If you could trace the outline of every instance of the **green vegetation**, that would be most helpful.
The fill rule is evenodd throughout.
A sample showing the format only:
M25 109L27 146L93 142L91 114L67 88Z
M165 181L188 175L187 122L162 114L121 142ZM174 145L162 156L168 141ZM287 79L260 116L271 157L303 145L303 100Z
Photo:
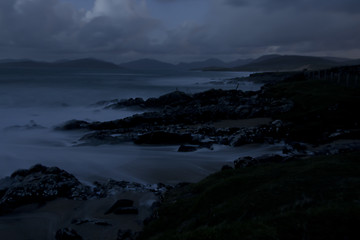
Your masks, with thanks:
M152 222L146 227L140 239L165 240L175 240L248 239L310 239L360 239L360 174L360 152L328 157L316 157L280 163L270 163L241 169L221 171L208 177L199 183L176 189L168 193L164 203L159 210L159 219Z
M352 131L348 134L347 138L359 138L360 113L358 107L360 104L360 88L349 88L329 82L318 80L306 80L302 79L297 76L298 79L294 80L281 82L271 86L265 91L265 96L276 98L286 98L290 99L295 103L295 107L289 112L274 117L279 118L287 122L293 123L289 132L290 134L289 138L294 140L312 142L318 142L326 139L328 135L340 129Z

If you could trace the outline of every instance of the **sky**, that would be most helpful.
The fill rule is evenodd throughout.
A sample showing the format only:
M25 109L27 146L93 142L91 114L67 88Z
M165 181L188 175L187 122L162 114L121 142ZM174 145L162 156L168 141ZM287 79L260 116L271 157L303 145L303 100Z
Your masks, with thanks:
M226 61L257 57L267 54L287 54L360 58L360 0L182 0L0 0L0 59L8 59L29 58L39 60L51 60L91 57L120 63L142 58L153 58L174 63L185 61L195 61L210 58L219 58Z

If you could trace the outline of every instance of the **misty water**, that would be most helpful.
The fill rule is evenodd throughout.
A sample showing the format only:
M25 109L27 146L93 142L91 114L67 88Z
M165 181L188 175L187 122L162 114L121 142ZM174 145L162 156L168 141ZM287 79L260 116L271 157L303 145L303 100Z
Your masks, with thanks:
M258 90L262 85L249 82L242 82L237 86L233 84L218 84L223 79L249 75L248 73L218 72L167 72L133 73L113 70L105 71L94 70L80 71L67 71L25 70L17 72L0 71L0 177L7 176L19 168L27 168L35 164L39 163L49 166L57 166L71 172L82 181L89 182L96 180L104 180L109 178L147 183L175 183L183 181L197 181L241 156L250 155L254 156L269 152L279 151L279 147L271 145L256 145L234 148L222 146L215 146L214 150L204 149L190 153L177 153L178 146L139 146L129 143L114 145L90 146L77 147L73 144L85 133L80 131L63 132L54 130L54 127L72 119L91 121L102 121L119 119L139 112L130 109L110 110L93 104L103 100L122 99L133 97L141 97L145 99L151 97L157 97L175 90L193 93L213 88L252 90Z

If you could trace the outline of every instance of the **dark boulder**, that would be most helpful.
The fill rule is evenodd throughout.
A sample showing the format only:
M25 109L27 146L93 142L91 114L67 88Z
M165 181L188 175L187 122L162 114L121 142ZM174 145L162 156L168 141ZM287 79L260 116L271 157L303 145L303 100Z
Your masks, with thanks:
M271 163L279 163L291 160L293 160L293 158L292 157L276 155L277 154L273 155L265 155L257 157L253 158L255 157L245 156L247 157L241 157L234 161L234 165L235 169L244 168L258 165L262 164Z
M126 137L125 135L120 135L114 136L111 132L103 131L98 131L87 134L80 138L79 142L83 142L83 143L79 145L85 145L96 146L104 144L109 144L111 145L118 144L122 143L126 141L131 141L131 139Z
M152 108L156 108L168 106L174 106L183 105L191 101L192 99L193 98L189 95L183 92L179 91L175 91L161 96L158 98L149 98L145 103L147 107Z
M180 144L191 143L190 144L194 142L193 137L189 134L185 134L173 133L162 131L158 131L156 132L152 132L141 135L136 138L134 142L137 144L164 144L175 145Z
M77 120L70 120L59 126L55 127L56 130L62 130L66 131L73 130L87 129L89 127L89 123L85 121Z
M84 239L73 229L69 228L62 228L64 229L60 229L56 232L55 239L58 240L80 240Z
M138 233L136 232L131 231L133 230L128 230L122 231L124 230L119 230L118 233L117 240L133 240L137 239L138 235Z
M109 214L112 213L120 215L123 214L138 214L138 209L133 206L134 202L134 201L126 199L121 199L117 201L110 207L110 209L105 212L105 214Z
M10 212L15 208L19 206L31 203L41 203L61 197L73 199L85 199L90 191L89 188L83 185L72 175L56 167L46 167L38 164L27 170L19 170L13 173L11 176L0 181L1 185L0 194L1 192L0 207L0 214L4 214Z
M193 146L183 145L183 144L179 147L178 152L193 152L197 150L199 148L195 146Z

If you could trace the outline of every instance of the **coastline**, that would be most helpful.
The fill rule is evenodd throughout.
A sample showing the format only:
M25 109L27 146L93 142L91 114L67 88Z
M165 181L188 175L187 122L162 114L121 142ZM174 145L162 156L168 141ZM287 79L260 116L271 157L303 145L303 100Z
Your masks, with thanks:
M111 103L110 107L117 108L133 106L152 109L153 111L114 121L100 122L70 121L57 128L58 131L82 131L83 136L74 143L79 147L107 145L116 146L120 144L132 142L138 146L149 148L171 148L176 154L190 156L204 152L216 151L219 145L233 148L254 146L254 150L263 145L275 147L279 144L278 155L263 155L260 150L254 158L244 153L225 161L210 162L205 163L207 171L200 169L204 177L220 170L221 165L230 165L222 168L224 173L234 167L251 171L253 167L276 163L290 163L316 156L335 156L360 151L360 146L357 114L350 119L349 103L355 104L358 99L358 89L341 88L333 84L305 79L299 80L297 74L294 79L288 78L278 83L268 84L258 92L245 92L234 90L211 90L191 95L177 91L147 101L130 99ZM72 229L87 239L123 239L127 233L134 239L142 229L144 222L149 222L168 190L180 188L189 184L171 185L159 184L151 186L132 182L123 182L111 181L86 186L71 175L61 170L40 166L36 166L28 170L15 171L10 178L1 179L0 190L3 215L0 219L0 234L13 234L14 239L23 239L24 235L20 235L19 228L27 234L36 234L35 238L52 239L60 229ZM168 170L170 165L176 170L176 163L170 161L160 167L146 162L139 162L143 168L154 168L153 174L165 179L171 176L176 179L186 176L195 166L189 162L188 168L179 169L178 175ZM62 178L48 189L37 180L58 178L58 174L64 176L69 192L60 195L59 186L63 186ZM130 206L122 207L120 211L132 211L116 215L106 215L107 210L119 199L133 202ZM316 116L313 115L312 107L317 108ZM313 95L320 99L315 105ZM194 182L198 182L202 177L198 176ZM37 224L33 219L41 219ZM318 92L320 88L325 92Z

